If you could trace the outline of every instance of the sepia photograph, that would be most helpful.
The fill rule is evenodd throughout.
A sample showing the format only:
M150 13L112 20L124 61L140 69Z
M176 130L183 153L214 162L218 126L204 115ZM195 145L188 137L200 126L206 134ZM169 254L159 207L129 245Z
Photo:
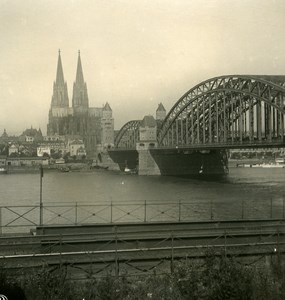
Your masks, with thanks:
M0 0L0 100L1 106L0 129L0 300L228 300L285 300L285 0L12 0Z

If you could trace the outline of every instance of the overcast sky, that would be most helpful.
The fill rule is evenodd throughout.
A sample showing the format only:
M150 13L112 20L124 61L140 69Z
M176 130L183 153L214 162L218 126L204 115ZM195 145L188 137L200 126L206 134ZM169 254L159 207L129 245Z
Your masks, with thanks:
M101 107L107 101L113 110L116 130L130 119L142 119L144 115L155 114L158 105L161 101L168 112L182 94L198 83L214 76L232 74L285 74L285 0L82 0L0 0L0 98L1 104L0 135L6 127L8 134L19 134L31 125L36 128L40 127L45 134L51 100L53 83L55 79L58 54L60 48L64 74L68 87L69 99L71 104L73 83L75 79L78 50L80 49L84 75L88 90L90 107Z

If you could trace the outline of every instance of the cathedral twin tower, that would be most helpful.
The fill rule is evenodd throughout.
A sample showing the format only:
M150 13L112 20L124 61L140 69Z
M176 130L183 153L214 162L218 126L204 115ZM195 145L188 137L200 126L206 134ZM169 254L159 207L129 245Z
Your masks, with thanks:
M102 151L102 149L113 145L114 141L114 121L112 117L112 111L108 103L106 103L103 108L89 107L89 102L86 83L84 80L81 61L80 52L78 54L76 77L73 87L72 107L69 107L69 102L67 84L64 79L61 57L60 51L59 50L56 79L53 85L53 92L49 114L49 122L47 126L47 134L65 136L69 139L82 139L85 145L88 154L93 154L97 151Z

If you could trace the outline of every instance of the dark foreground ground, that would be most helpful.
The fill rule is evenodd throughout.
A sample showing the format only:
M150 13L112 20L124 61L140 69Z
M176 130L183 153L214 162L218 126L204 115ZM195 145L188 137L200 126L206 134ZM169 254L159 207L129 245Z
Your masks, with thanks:
M221 299L251 299L258 300L285 299L285 274L284 261L285 257L277 254L271 257L270 264L266 266L260 266L243 264L233 257L226 256L222 253L218 254L209 249L206 258L200 261L184 260L176 261L170 274L157 274L155 268L150 276L112 276L108 274L100 278L91 277L82 281L74 281L69 278L64 265L54 268L46 266L26 274L24 269L17 276L9 277L2 269L0 280L0 293L4 294L10 300L24 299L33 300L48 300L52 299L59 300L79 299L90 300L123 300L128 299L137 300L142 299L169 300L200 299L204 300Z

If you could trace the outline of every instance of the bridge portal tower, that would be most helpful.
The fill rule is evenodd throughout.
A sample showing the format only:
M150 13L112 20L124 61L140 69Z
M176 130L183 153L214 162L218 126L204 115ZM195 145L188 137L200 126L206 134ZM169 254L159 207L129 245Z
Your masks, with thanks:
M149 115L144 117L140 123L139 130L139 140L136 144L136 149L138 153L138 175L160 175L160 171L155 161L150 153L150 149L157 147L157 125L156 121L153 116Z

